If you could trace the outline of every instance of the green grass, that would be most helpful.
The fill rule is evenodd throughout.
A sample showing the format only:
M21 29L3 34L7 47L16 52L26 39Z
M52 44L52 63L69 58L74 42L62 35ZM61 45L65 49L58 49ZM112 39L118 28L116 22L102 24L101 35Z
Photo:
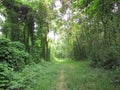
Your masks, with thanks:
M65 90L119 90L119 88L115 88L110 82L108 76L107 78L107 74L104 70L92 68L89 66L89 62L87 61L75 61L77 62L70 60L71 61L67 60L65 61L63 60L57 60L57 62L50 62L39 64L30 65L25 68L22 72L15 74L18 77L20 73L20 77L18 81L16 82L20 83L21 82L24 86L25 84L26 89L24 90L60 90L60 83L61 70L65 71L64 72L64 78ZM20 86L19 84L17 87Z
M58 82L59 75L60 69L59 65L51 63L46 64L48 65L42 66L43 67L38 70L38 74L36 79L37 83L34 84L33 87L32 87L28 89L25 90L56 90L56 86L58 85L56 85Z
M87 61L78 61L80 62L76 61L78 62L70 62L65 64L67 65L63 65L66 67L64 67L65 69L66 85L67 90L119 90L119 88L115 88L110 82L107 74L106 71L96 68L95 70L95 68L91 68L89 65L89 62Z

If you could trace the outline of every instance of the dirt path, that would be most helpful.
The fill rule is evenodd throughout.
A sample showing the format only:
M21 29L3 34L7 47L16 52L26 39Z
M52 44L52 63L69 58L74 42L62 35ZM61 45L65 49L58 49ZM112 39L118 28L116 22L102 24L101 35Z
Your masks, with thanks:
M65 82L64 73L64 69L62 69L60 75L60 79L59 90L66 90Z

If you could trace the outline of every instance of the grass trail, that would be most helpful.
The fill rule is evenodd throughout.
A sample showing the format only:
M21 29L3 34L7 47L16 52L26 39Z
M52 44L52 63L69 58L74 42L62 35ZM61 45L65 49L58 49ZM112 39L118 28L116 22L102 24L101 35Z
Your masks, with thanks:
M37 69L36 70L36 77L34 77L36 83L32 82L28 88L25 89L28 90L119 90L119 88L115 88L110 82L105 71L99 69L95 69L88 66L89 62L85 61L76 62L74 61L68 61L64 62L56 62L58 63L48 62L49 63L44 66L45 65L38 65L37 67L41 67ZM35 64L35 67L33 68L36 68L36 66Z
M64 68L61 69L60 77L59 90L66 90L66 86L64 74Z

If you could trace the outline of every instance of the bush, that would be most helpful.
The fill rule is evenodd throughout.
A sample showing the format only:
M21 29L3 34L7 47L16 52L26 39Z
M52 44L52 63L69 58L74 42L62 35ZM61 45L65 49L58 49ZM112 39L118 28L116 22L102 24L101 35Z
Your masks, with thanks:
M2 46L4 47L7 46L5 47L9 46L10 40L2 38L0 38L0 47L2 47Z
M31 56L27 53L23 51L21 51L14 49L12 55L11 53L12 57L11 62L10 60L8 61L11 66L16 70L18 70L22 68L23 66L24 68L24 65L29 63L30 57ZM13 65L13 63L14 63L14 64Z
M2 88L6 90L9 86L9 83L11 79L12 73L11 74L12 69L9 67L8 66L6 63L0 63L0 88Z
M110 47L106 49L102 49L94 50L94 51L91 56L92 64L91 65L95 67L101 67L107 69L114 69L120 65L120 52L118 47Z
M25 47L22 43L16 42L11 42L10 40L4 39L0 39L0 89L3 88L1 89L8 90L6 89L11 90L23 90L25 86L25 83L24 83L26 79L25 78L21 78L23 77L15 72L16 71L21 70L25 65L31 62L30 55L25 51Z
M111 71L109 75L112 83L115 83L116 85L120 85L120 67L116 68L115 70Z
M14 70L18 70L22 68L23 66L24 68L24 65L29 63L30 61L29 62L30 58L30 55L26 52L25 51L25 47L22 43L16 42L10 42L9 40L5 39L1 39L0 42L0 62L2 62L6 61L10 67L14 68Z
M17 72L13 71L13 69L8 66L5 62L1 63L0 64L0 90L2 89L7 90L24 90L26 86L25 87L27 80L26 82L27 78L31 78L30 77L26 77L26 75L22 72Z
M10 47L12 47L21 51L25 51L25 45L19 42L11 42L9 43Z
M98 67L103 68L109 70L110 73L109 74L110 80L116 84L120 84L120 48L118 47L111 47L104 49L94 50L91 55L92 64L90 64L94 67Z

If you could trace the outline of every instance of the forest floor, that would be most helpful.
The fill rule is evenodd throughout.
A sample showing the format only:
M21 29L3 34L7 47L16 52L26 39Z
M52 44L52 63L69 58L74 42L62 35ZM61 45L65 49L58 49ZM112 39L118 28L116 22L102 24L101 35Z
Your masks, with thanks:
M32 78L34 79L33 82L30 82L32 83L28 85L30 85L28 89L27 87L26 90L119 90L119 88L115 88L110 82L107 76L107 75L106 71L96 68L91 68L88 61L72 61L66 60L68 61L60 60L62 61L54 62L47 62L47 64L38 65L36 66L35 64L35 67L33 66L35 69L36 76Z

